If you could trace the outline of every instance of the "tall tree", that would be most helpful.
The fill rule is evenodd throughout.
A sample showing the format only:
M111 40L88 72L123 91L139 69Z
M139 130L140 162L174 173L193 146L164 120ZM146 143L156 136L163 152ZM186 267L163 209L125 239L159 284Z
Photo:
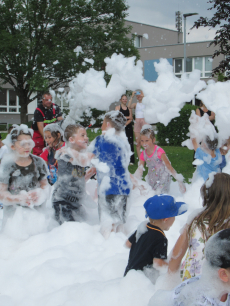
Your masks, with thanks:
M19 97L19 103L21 107L21 122L27 122L27 105L39 96L33 93L50 88L56 89L61 86L65 86L78 72L84 72L90 67L100 70L104 69L104 58L118 52L128 56L139 56L131 38L126 37L131 32L131 27L125 27L124 19L127 15L127 6L123 0L12 0L0 0L0 77L1 83L10 83Z
M213 75L222 73L226 73L225 79L230 79L230 0L211 0L207 2L213 5L208 10L216 10L212 18L208 18L200 17L194 24L193 28L198 28L202 26L215 28L217 26L221 26L216 32L214 40L209 44L220 47L213 53L213 58L221 54L225 56L225 59L220 62L218 67L213 70Z

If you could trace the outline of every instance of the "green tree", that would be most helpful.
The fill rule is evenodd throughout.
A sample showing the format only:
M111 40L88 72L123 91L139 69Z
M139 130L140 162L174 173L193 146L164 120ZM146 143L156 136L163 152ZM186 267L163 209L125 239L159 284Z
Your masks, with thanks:
M202 26L205 27L209 27L214 28L218 26L220 28L216 32L214 39L210 45L218 46L219 48L213 53L213 58L221 54L225 56L225 59L220 62L218 67L213 70L213 76L226 73L225 80L230 79L230 60L229 56L230 52L230 0L211 0L207 1L213 5L208 10L216 10L212 18L200 17L194 24L193 28L198 28Z
M27 123L27 105L39 96L33 93L43 91L49 88L55 89L61 86L65 86L78 72L84 72L90 67L100 70L104 69L104 58L111 55L115 52L121 53L128 57L135 55L139 58L138 52L131 39L126 36L131 32L131 27L125 27L124 19L127 15L127 6L123 0L9 0L0 0L0 79L2 84L7 83L11 84L19 97L19 103L21 107L21 122ZM86 60L86 58L95 60L93 64Z

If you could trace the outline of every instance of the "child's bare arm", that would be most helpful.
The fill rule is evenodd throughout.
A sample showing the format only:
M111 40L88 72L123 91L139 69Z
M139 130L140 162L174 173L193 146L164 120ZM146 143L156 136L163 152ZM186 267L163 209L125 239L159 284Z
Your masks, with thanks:
M193 145L195 152L197 150L198 146L197 142L195 138L190 139L192 140Z
M133 103L131 106L132 100L136 92L134 92L136 91L132 92L132 96L131 96L129 101L127 107L132 109L136 107L136 103Z
M25 194L12 195L8 190L8 185L6 184L0 183L0 201L2 201L4 205L5 205L24 204L28 202L28 195L27 193Z
M128 239L125 244L125 245L127 248L131 248L132 244Z
M141 179L143 174L144 167L145 161L141 160L139 160L138 167L134 174L134 177L138 179Z
M186 188L184 184L183 183L184 177L180 174L178 174L172 166L165 153L164 152L161 156L161 159L164 163L171 175L178 181L180 190L183 194L186 190Z
M86 172L85 179L86 183L95 173L96 175L96 168L94 167L89 168Z
M48 186L48 182L46 178L40 181L40 188L44 189Z
M209 116L209 120L211 121L215 120L215 113L211 111L211 116Z
M169 261L168 270L169 273L173 273L177 271L180 267L182 258L183 258L187 250L188 246L188 237L187 226L186 226L177 241L172 251L172 253L171 257Z
M157 258L153 258L153 266L157 269L159 267L168 266L168 264L165 260Z

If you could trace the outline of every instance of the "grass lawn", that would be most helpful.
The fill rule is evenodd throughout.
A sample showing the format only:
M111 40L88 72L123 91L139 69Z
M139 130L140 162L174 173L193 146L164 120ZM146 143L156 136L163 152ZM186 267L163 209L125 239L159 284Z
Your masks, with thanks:
M165 151L173 167L177 172L182 174L187 182L189 183L189 179L192 178L193 173L195 169L192 165L193 157L193 151L185 147L161 146ZM96 136L101 135L101 131L99 128L95 134L94 129L87 129L87 133L89 138L89 141L92 141ZM135 155L136 161L135 165L133 165L129 166L129 169L130 173L134 173L136 171L137 167L138 159L137 160L136 147L135 149ZM147 173L147 168L144 173L144 177Z

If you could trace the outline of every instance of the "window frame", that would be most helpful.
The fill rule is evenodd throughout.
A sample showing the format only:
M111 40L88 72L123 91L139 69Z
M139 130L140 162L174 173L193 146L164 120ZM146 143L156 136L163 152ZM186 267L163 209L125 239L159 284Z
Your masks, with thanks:
M212 74L212 69L211 71L205 70L205 59L208 58L212 58L212 56L195 56L193 57L189 57L187 58L192 58L192 71L194 71L195 67L195 58L202 58L202 69L200 78L204 79L208 79L212 78L212 75L208 76L206 76L204 75L208 73ZM184 58L180 57L173 59L173 64L174 74L178 77L180 78L183 73L184 69ZM176 73L175 70L175 61L179 59L183 60L182 61L182 72ZM186 74L192 73L190 72L186 72Z
M135 34L134 41L133 41L135 49L136 48L141 48L142 44L142 36L137 34ZM139 38L139 46L136 46L135 43L135 39L138 38Z
M9 105L10 91L12 90L13 92L13 89L5 88L2 89L5 90L6 90L6 105L0 105L0 110L1 108L5 108L8 110L5 112L0 111L0 115L3 114L20 114L20 107L19 102L19 98L16 94L16 104L15 106ZM17 111L13 112L9 110L11 108L16 109L16 110Z

